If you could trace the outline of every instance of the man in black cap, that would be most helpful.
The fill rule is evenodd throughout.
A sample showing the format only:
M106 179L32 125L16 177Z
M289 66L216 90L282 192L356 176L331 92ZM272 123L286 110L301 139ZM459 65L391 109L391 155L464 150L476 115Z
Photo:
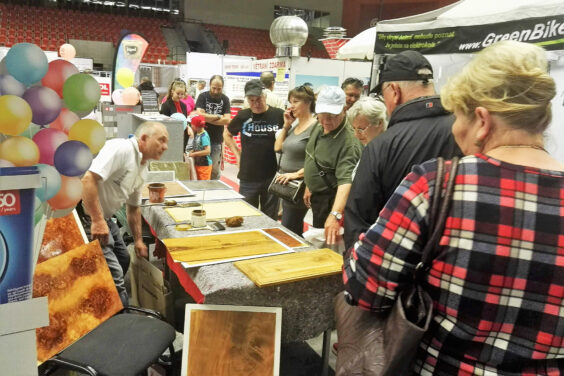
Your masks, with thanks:
M364 150L355 176L345 210L345 231L344 238L347 249L351 248L359 238L376 220L382 208L401 181L411 170L412 166L440 156L449 159L461 153L451 134L451 127L455 118L443 108L432 83L433 73L432 66L424 56L415 51L404 51L387 59L376 90L383 98L389 118L388 130L368 144Z
M247 82L244 89L250 108L241 110L224 131L224 139L226 146L230 148L236 157L240 169L238 175L240 182L239 192L247 202L258 208L267 215L276 220L278 219L278 200L276 196L268 193L268 187L277 170L277 163L274 150L275 134L284 124L283 109L267 106L265 88L261 81L256 78ZM241 151L232 137L241 132Z

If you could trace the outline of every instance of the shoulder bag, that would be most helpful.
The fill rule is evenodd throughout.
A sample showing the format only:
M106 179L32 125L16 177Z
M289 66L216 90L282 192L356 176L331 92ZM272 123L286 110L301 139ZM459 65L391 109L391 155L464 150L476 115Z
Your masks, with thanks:
M336 375L393 376L411 374L411 368L421 340L428 329L433 316L432 299L423 287L425 283L425 275L429 270L437 252L450 206L454 189L454 182L458 165L458 158L453 158L446 190L443 190L444 176L444 160L439 157L433 198L431 203L429 223L430 227L430 235L423 250L420 263L416 266L411 283L399 292L391 312L386 319L380 318L375 314L347 304L341 294L336 296L335 311L339 341L336 369Z
M293 204L297 204L303 197L305 189L305 184L303 179L295 179L290 181L286 184L284 184L277 182L277 179L281 174L277 172L271 182L268 188L268 192L272 194ZM281 152L279 156L277 162L278 166L277 171L280 167Z

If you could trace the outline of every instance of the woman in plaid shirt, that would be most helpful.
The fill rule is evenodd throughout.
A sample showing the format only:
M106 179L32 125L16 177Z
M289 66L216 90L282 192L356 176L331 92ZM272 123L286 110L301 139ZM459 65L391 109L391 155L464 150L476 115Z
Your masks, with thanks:
M434 299L434 319L421 344L412 370L415 375L564 375L564 165L550 156L543 147L543 133L551 121L551 100L555 95L555 82L547 73L548 65L544 50L534 45L505 40L483 50L441 92L444 106L457 116L452 130L457 143L467 156L460 161L452 205L440 243L445 255L435 260L427 278L427 290ZM410 281L428 234L428 204L433 191L437 162L432 160L414 168L392 196L376 222L345 256L344 279L347 302L375 312L389 312L399 291Z

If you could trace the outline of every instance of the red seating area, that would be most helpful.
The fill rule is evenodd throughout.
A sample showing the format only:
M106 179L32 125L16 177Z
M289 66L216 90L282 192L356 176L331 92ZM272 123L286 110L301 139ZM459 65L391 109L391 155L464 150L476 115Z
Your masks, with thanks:
M275 55L275 48L271 42L268 30L264 30L236 27L208 24L205 27L213 32L221 44L223 40L228 40L228 47L226 53L231 55L254 56L258 59L273 58ZM301 55L305 57L310 51L311 57L324 58L330 58L325 49L321 49L315 46L309 40L301 49Z
M169 23L165 19L98 13L76 10L14 5L0 3L0 45L10 46L22 42L33 43L48 51L58 51L59 46L71 39L112 42L115 47L119 39L121 30L126 29L132 32L136 32L145 37L149 42L149 47L142 62L150 63L165 62L169 53L167 45L160 27ZM176 62L166 61L167 65Z

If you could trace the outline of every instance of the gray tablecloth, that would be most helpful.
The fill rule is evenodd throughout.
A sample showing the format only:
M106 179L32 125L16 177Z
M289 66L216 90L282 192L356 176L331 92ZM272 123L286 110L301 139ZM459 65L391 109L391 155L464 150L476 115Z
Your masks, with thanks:
M300 341L312 338L333 327L333 297L343 290L342 277L337 275L284 284L276 286L259 288L231 263L220 264L186 269L187 273L191 277L205 297L205 304L212 304L250 306L263 306L282 307L282 343ZM161 207L142 207L142 214L155 231L160 239L179 237L185 237L195 234L211 233L207 230L194 232L182 232L176 231L175 226L166 226L175 222ZM246 217L243 226L234 230L278 227L282 227L280 223L274 221L265 215L260 216ZM178 284L173 285L175 300L181 304L191 301L186 294ZM187 181L183 183L193 190L202 189L202 185ZM313 249L309 247L296 250L300 252ZM226 231L232 231L228 227Z

